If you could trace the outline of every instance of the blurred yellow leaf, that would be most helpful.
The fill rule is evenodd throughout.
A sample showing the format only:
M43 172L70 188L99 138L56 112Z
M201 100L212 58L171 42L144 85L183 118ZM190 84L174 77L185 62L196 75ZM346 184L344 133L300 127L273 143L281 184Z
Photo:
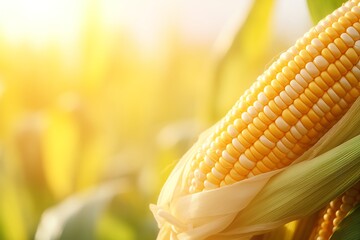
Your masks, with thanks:
M107 163L105 157L105 149L103 141L102 142L99 136L97 138L87 141L82 154L81 165L81 169L79 169L77 179L77 189L81 189L95 184L100 180L100 177L103 172L104 167Z
M61 198L71 193L74 188L75 176L74 168L79 159L79 133L75 122L68 113L55 110L49 112L47 126L44 136L43 145L45 164L45 171L47 180L51 189L57 198Z
M1 194L0 209L0 238L5 239L9 239L24 240L28 239L28 233L26 228L25 221L24 222L25 217L20 206L22 206L21 201L21 197L14 184L8 181L0 176L0 190Z
M253 83L257 76L263 72L264 67L270 60L276 50L271 43L272 30L271 21L273 14L274 1L262 0L255 0L252 8L245 23L241 26L233 40L230 48L225 51L224 55L220 61L216 74L213 88L212 103L216 107L215 114L216 119L224 114L233 104L244 91Z
M103 82L105 80L107 67L108 69L110 65L109 57L113 46L110 41L111 39L102 24L101 20L100 1L96 0L91 0L88 5L85 17L83 37L81 47L82 45L82 59L83 65L81 69L82 70L82 76L81 78L83 90L88 93L92 93L96 92Z

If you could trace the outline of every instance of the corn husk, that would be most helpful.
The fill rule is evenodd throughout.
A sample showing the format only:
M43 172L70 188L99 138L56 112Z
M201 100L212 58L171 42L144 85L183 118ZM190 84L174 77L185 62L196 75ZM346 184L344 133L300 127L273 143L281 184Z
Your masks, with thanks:
M254 235L269 231L295 219L307 216L313 213L357 182L360 178L360 98L355 103L333 128L326 133L317 143L300 157L290 166L277 170L255 176L224 187L192 194L187 194L185 190L186 186L185 180L188 173L193 154L211 132L213 127L206 131L178 163L166 182L159 197L157 205L150 206L160 229L158 239L177 239L181 240L200 239L248 239Z

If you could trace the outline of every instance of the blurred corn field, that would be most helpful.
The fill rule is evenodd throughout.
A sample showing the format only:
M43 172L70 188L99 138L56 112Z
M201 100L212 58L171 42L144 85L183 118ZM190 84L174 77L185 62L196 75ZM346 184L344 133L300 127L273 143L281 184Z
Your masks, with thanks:
M198 134L223 116L244 91L279 53L287 48L312 25L305 1L300 0L290 3L284 0L208 1L164 1L160 0L84 1L18 1L0 1L0 239L155 239L158 230L147 204L155 201L162 185L175 163L197 138Z

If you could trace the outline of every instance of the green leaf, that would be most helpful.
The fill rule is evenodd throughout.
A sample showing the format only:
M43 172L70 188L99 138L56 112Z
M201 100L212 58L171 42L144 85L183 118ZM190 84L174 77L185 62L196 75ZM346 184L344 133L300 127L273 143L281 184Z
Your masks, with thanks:
M351 240L356 240L360 239L360 205L358 205L352 209L347 215L340 223L337 229L330 238L330 240L344 240L342 239Z
M126 181L117 180L115 181L106 183L91 190L73 195L69 197L59 204L45 211L42 216L41 220L36 232L35 239L38 240L84 239L91 240L96 238L95 226L104 208L116 195L129 189L129 183Z
M329 14L342 5L342 3L347 2L344 0L307 0L307 3L309 10L311 18L314 24L317 24L320 20L324 18Z

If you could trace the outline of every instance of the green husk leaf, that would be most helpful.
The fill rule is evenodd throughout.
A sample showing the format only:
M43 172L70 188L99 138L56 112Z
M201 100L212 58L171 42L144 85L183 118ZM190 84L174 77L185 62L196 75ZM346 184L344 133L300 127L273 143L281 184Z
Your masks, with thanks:
M286 170L273 177L248 206L237 216L229 227L226 235L231 234L232 237L243 237L243 232L255 232L259 229L264 232L270 230L287 222L307 216L315 212L320 209L330 201L359 181L360 177L360 136L356 136L350 140L331 150L311 160L298 163L290 167ZM221 236L220 233L217 237Z
M341 3L347 2L344 0L307 0L307 3L309 10L311 18L314 24L316 24L322 19L339 7L343 4Z
M356 240L360 239L360 205L358 205L352 209L347 215L340 223L337 229L330 238L330 240L344 240L342 239L351 240Z

